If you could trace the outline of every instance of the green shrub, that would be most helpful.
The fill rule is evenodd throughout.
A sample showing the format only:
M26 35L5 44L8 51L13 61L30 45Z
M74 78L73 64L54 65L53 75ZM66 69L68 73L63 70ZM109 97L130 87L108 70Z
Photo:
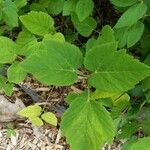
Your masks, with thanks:
M150 39L149 35L150 31L150 20L149 18L150 6L147 0L143 1L135 0L110 0L113 6L113 10L122 14L114 26L104 25L101 31L96 31L100 28L96 28L98 23L93 15L95 11L95 5L93 0L39 0L27 2L27 0L0 0L0 35L0 87L7 95L11 96L13 85L18 84L24 80L28 74L32 74L37 80L46 85L63 86L70 86L77 82L80 76L84 76L84 78L87 82L87 87L80 95L70 93L66 99L69 107L62 117L60 129L70 145L72 150L97 150L106 144L111 144L114 139L127 139L126 143L122 148L126 150L136 150L139 146L144 150L149 150L147 144L150 140L149 138L150 131L149 127L150 119L149 111L150 95ZM53 125L57 125L57 118L50 112L42 114L40 106L34 105L24 109L18 114L29 119L34 124L39 126L43 124L43 120ZM142 127L143 134L148 137L140 139L134 135ZM87 42L81 42L83 46L78 46L77 42L80 38L88 40ZM82 67L88 73L81 73ZM8 33L16 33L14 37ZM98 36L93 31L99 32ZM139 99L138 103L134 99ZM6 68L6 72L2 71ZM135 54L140 53L140 55ZM138 56L139 60L136 58Z

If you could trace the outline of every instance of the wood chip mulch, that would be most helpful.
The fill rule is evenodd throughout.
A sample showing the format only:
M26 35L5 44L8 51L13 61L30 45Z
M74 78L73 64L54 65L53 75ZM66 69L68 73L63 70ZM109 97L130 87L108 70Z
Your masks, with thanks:
M64 138L61 137L61 132L60 134L59 128L61 117L63 113L67 108L68 107L64 100L65 96L71 91L76 92L74 93L79 93L86 88L86 83L84 80L80 80L79 82L74 85L70 87L66 87L62 88L49 86L44 86L31 77L28 77L20 86L16 86L14 89L14 93L12 97L8 97L9 101L13 103L14 103L16 98L18 98L27 106L31 105L36 103L42 107L44 111L51 111L56 114L56 115L58 119L59 123L57 127L52 127L49 125L45 125L42 127L36 127L32 125L27 121L28 120L19 122L19 121L14 122L12 121L15 127L15 131L16 135L9 138L7 135L7 130L5 126L1 123L0 124L0 150L70 150L69 147ZM113 142L115 143L111 146L106 146L101 150L121 150L122 144L122 142Z
M15 136L11 136L11 138L8 138L6 134L7 133L7 129L3 129L3 127L0 131L0 150L67 150L67 146L63 139L61 138L60 134L57 129L44 129L43 127L39 128L32 126L29 124L24 124L22 123L18 125L22 128L15 129L16 134Z

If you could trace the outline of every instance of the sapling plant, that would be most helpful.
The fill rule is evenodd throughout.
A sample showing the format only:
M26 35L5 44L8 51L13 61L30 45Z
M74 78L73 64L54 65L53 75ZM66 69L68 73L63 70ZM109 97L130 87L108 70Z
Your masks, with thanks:
M44 121L54 126L58 125L57 124L57 119L55 115L51 112L48 112L42 113L42 108L40 106L36 105L31 105L27 107L18 112L17 114L23 117L26 117L33 125L37 126L41 126L45 123L42 122Z
M114 139L128 139L122 148L125 150L134 150L138 147L147 148L146 144L149 140L150 131L148 127L150 120L149 112L150 94L150 66L150 56L147 48L149 43L143 44L142 40L145 42L150 40L145 36L145 31L150 32L150 25L148 15L150 8L147 1L131 0L109 0L116 11L122 14L114 26L104 25L101 30L97 28L99 35L90 36L95 29L97 23L92 14L94 10L94 0L53 0L49 1L43 0L35 1L30 4L25 0L17 1L19 0L0 0L0 7L3 8L0 13L1 22L6 25L8 31L12 30L17 26L20 30L15 39L6 36L5 31L3 29L0 38L0 88L10 97L13 91L13 86L19 84L30 74L37 80L43 84L49 86L68 87L73 85L79 81L79 76L83 76L86 83L86 86L80 94L73 93L69 93L66 99L68 107L61 119L60 128L62 136L66 137L66 140L69 145L71 150L98 150L108 144L112 144ZM36 104L27 107L16 114L28 119L33 125L42 126L44 122L57 126L57 119L54 113L50 112L43 112L41 107ZM76 42L72 43L65 39L68 36L60 32L55 25L55 18L62 14L64 16L68 16L69 20L80 36L88 38L83 47L77 46ZM139 43L138 52L144 50L140 60L132 51ZM143 132L146 137L138 139L135 135L139 128L142 128ZM134 103L134 98L142 98L138 104ZM144 113L144 118L140 118Z

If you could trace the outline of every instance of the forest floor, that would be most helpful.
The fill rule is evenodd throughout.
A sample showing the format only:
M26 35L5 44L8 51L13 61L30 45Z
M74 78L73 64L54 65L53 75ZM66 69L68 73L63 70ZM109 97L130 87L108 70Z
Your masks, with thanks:
M64 88L48 87L44 86L32 79L29 76L25 82L20 84L20 86L14 88L14 92L13 96L9 97L7 97L1 94L0 97L0 108L6 105L9 106L2 109L0 111L0 118L1 116L0 123L1 121L0 128L0 150L56 150L67 150L67 146L65 140L62 139L59 132L59 127L60 119L62 115L66 108L64 101L64 97L68 92L68 87ZM58 125L57 127L53 127L48 124L46 124L42 127L38 127L34 126L27 120L23 120L16 115L16 111L20 109L20 111L23 107L31 105L35 103L43 108L43 111L51 111L55 113L59 121ZM15 135L10 137L6 136L9 129L7 127L8 122L13 126L15 133Z
M7 130L5 129L1 129L0 132L0 150L69 150L69 148L65 141L61 136L58 129L44 129L43 127L39 128L28 125L30 124L25 124L19 123L21 124L17 124L22 128L19 128L15 129L16 134L17 135L11 138L8 138L6 135ZM102 150L121 150L122 144L122 143L120 140L119 142L115 142L113 143L115 144L104 147Z
M63 113L68 107L65 102L65 98L69 91L72 91L76 93L79 93L85 88L86 84L82 79L77 83L74 86L68 87L59 88L51 86L44 86L39 83L31 77L28 77L24 82L14 88L14 93L12 97L7 97L1 94L0 97L0 107L2 107L5 109L1 109L0 116L0 150L69 150L69 146L66 143L65 139L61 137L61 134L59 128L60 123L60 119ZM58 119L58 123L57 127L50 126L49 124L45 124L44 126L40 127L33 126L29 121L18 117L15 112L24 107L31 105L35 103L43 108L44 111L51 111L55 113ZM120 150L121 148L122 142L114 142L113 146L106 146L103 150ZM8 137L8 132L9 128L7 126L8 122L13 126L13 130L15 135ZM7 105L7 107L3 106Z

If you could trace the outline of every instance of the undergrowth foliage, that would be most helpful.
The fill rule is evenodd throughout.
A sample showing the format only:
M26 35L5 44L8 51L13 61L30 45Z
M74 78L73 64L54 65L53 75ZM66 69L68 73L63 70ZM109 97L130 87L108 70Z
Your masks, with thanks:
M26 0L0 0L0 65L0 88L9 96L11 96L13 86L19 84L25 79L28 74L32 74L37 80L46 85L63 86L69 86L77 82L81 75L87 82L87 88L80 94L70 93L66 99L69 107L63 115L60 127L62 134L70 145L71 150L98 150L106 144L112 144L114 138L119 139L128 139L122 148L125 150L135 150L139 149L148 150L147 143L150 143L150 130L149 126L150 122L150 112L149 108L150 98L150 33L150 2L147 0L110 0L111 5L113 6L115 11L122 14L113 28L109 25L105 25L100 32L96 28L98 22L92 16L94 9L94 0L35 0L29 2ZM57 120L54 114L50 112L42 114L42 110L40 106L34 105L21 110L18 114L29 119L34 124L39 126L43 124L43 120L53 125L57 125ZM63 23L64 33L60 33L58 28L54 26L56 18L63 18L64 22L57 22L57 24ZM78 35L88 38L88 41L81 47L76 46ZM145 138L139 138L135 135L141 128ZM98 37L91 33L94 31L99 32ZM83 68L89 73L82 73ZM67 25L71 23L72 29ZM136 103L135 99L140 99Z

